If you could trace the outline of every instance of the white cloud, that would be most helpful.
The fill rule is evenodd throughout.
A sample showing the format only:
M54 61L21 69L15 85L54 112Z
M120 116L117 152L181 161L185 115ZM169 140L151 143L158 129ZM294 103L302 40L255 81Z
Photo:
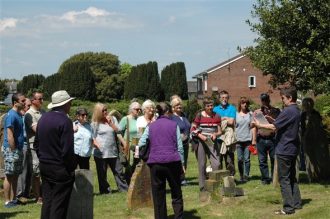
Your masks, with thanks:
M111 14L105 10L96 8L94 7L90 7L85 10L81 11L71 11L67 12L60 17L60 19L70 21L68 22L75 23L81 19L83 19L87 17L91 18L104 17L105 17Z
M7 18L3 19L0 19L0 33L6 30L6 29L15 28L19 20L14 18Z

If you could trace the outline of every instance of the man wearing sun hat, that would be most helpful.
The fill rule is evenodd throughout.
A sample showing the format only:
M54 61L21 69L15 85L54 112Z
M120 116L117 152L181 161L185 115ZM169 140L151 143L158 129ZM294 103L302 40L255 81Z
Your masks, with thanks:
M64 89L53 93L51 102L48 106L49 112L43 114L38 123L34 144L40 163L40 172L42 180L43 202L41 213L41 218L66 218L70 197L74 181L74 171L76 167L76 163L74 155L74 139L73 124L68 115L71 106L71 102L74 98L69 95Z

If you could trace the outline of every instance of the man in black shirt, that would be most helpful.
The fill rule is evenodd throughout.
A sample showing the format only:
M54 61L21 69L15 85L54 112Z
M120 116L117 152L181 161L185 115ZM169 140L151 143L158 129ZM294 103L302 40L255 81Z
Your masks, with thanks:
M52 102L47 106L52 111L43 114L38 123L34 144L40 163L40 173L42 178L43 204L41 212L41 219L51 219L66 218L69 201L74 181L74 172L76 165L74 154L74 140L73 125L67 114L70 112L71 102L74 98L70 97L66 91L62 90L52 94Z

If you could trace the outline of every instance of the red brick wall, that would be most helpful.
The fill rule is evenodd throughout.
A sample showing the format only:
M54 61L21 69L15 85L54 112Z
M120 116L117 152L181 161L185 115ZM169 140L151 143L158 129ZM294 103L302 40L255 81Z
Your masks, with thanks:
M208 74L207 85L207 95L211 95L212 91L212 87L218 87L219 91L223 90L227 90L229 92L230 98L229 102L236 105L238 101L241 96L245 96L251 99L256 103L260 104L260 100L259 98L260 94L266 92L270 94L271 101L273 104L280 103L281 99L278 90L273 90L269 84L268 85L269 76L263 76L261 71L253 66L249 58L246 56L221 68ZM249 76L256 76L256 87L250 88L248 86L248 80Z

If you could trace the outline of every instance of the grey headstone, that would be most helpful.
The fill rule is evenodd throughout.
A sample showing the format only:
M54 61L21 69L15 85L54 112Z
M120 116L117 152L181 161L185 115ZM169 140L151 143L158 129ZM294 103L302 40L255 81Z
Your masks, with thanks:
M71 195L70 202L68 210L67 219L92 219L93 217L93 178L92 171L84 169L78 169L76 170L75 171L75 181L73 189Z
M223 186L227 188L229 187L231 188L235 188L236 186L235 181L233 176L226 176L228 177L224 177L223 182Z

